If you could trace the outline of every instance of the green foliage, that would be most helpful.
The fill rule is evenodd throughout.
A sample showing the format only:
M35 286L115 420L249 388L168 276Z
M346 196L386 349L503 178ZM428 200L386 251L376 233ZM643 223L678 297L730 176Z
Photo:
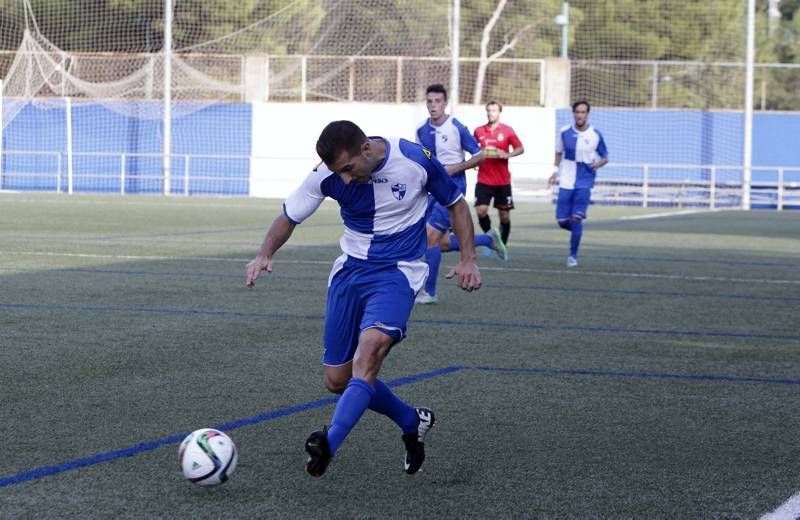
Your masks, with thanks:
M207 53L292 55L305 54L329 55L450 56L449 21L451 2L376 0L174 0L174 49ZM574 0L570 2L569 53L572 60L646 60L724 62L743 62L745 52L745 3L740 0L618 0L612 1ZM163 46L164 0L29 0L40 31L58 47L71 52L158 52ZM559 55L561 31L552 19L561 12L562 0L509 0L491 32L486 51L490 57L516 38L516 44L504 52L503 58L543 58ZM800 63L800 0L781 0L780 21L770 32L766 0L757 0L757 62ZM740 81L726 72L708 69L704 74L685 73L659 88L684 107L736 107ZM652 77L646 69L625 71L624 82L612 72L593 73L576 65L572 84L580 87L591 82L596 92L608 92L607 104L648 105ZM760 70L756 105L775 109L796 109L800 72L785 70ZM483 32L498 4L498 0L461 1L460 48L463 57L480 56ZM18 46L27 23L22 0L0 0L0 47L12 51ZM486 77L485 92L514 84L516 80L497 74ZM525 71L524 76L531 86L538 80ZM524 102L530 97L523 91L518 100ZM470 86L469 77L461 83Z

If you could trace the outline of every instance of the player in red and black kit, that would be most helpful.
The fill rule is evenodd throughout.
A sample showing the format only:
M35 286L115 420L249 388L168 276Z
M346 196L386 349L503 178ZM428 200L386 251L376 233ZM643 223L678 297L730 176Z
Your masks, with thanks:
M499 102L492 100L486 106L488 124L475 129L474 135L481 147L485 159L480 163L475 191L476 200L475 205L480 227L487 233L491 228L491 221L488 214L490 202L494 199L494 207L498 209L502 242L507 244L510 231L510 210L514 208L512 196L511 179L507 159L521 155L524 151L524 147L512 128L500 122L502 106Z

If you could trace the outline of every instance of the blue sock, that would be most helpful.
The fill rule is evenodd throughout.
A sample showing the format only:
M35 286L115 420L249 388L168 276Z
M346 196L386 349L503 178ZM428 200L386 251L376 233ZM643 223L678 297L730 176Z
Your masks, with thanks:
M454 233L450 233L449 237L450 245L450 251L459 251L460 249L458 241L456 236Z
M426 262L429 267L429 272L425 287L426 292L431 296L435 296L439 268L441 261L441 250L438 245L427 249L425 256Z
M332 456L335 453L366 410L375 393L375 388L365 380L353 377L337 403L327 435Z
M570 243L570 256L577 258L578 249L582 236L582 221L578 220L576 221L572 221Z
M415 409L398 398L385 383L378 379L374 384L375 392L369 405L369 409L387 416L400 426L404 434L416 432L418 427L419 419Z
M492 239L489 235L485 234L475 235L474 243L475 247L483 246L491 249Z

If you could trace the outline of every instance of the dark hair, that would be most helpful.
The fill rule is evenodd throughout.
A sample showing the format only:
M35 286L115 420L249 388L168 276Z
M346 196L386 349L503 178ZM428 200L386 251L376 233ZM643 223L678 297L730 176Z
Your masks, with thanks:
M427 87L426 92L426 96L430 93L439 93L443 94L446 102L448 97L447 92L445 88L442 84L432 84Z
M578 100L572 104L572 111L575 112L576 108L580 105L586 105L587 113L589 113L591 108L589 102L585 100Z
M347 151L351 156L357 154L360 150L362 144L368 140L365 134L354 122L343 120L330 122L322 131L316 144L316 152L326 165L334 163L342 151Z
M499 107L499 111L502 112L503 108L502 104L499 102L495 100L491 100L484 106L487 108L491 105L496 105Z

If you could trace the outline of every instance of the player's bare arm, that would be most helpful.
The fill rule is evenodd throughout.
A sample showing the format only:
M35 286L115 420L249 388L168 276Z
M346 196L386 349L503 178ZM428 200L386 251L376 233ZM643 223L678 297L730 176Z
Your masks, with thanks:
M593 170L596 170L606 165L609 161L608 157L605 157L597 161L594 161L591 166Z
M256 257L246 265L246 286L251 289L262 271L272 272L272 256L288 239L291 235L296 225L289 220L284 214L280 214L273 222L268 230L261 247Z
M474 230L471 213L466 200L462 197L459 201L449 207L450 217L453 228L460 245L460 261L447 273L446 278L450 279L456 276L459 287L469 292L480 289L481 285L481 276L476 261L476 255L474 247Z
M558 180L558 169L560 165L562 158L562 154L556 152L554 162L554 171L550 177L548 181L548 185L555 185Z
M477 166L483 161L484 157L483 153L478 153L473 155L466 161L452 165L446 166L445 168L448 174L452 176L463 171L468 170Z
M507 159L515 157L524 154L524 145L517 148L513 148L511 152L506 152L501 150L497 150L497 158L502 159Z

